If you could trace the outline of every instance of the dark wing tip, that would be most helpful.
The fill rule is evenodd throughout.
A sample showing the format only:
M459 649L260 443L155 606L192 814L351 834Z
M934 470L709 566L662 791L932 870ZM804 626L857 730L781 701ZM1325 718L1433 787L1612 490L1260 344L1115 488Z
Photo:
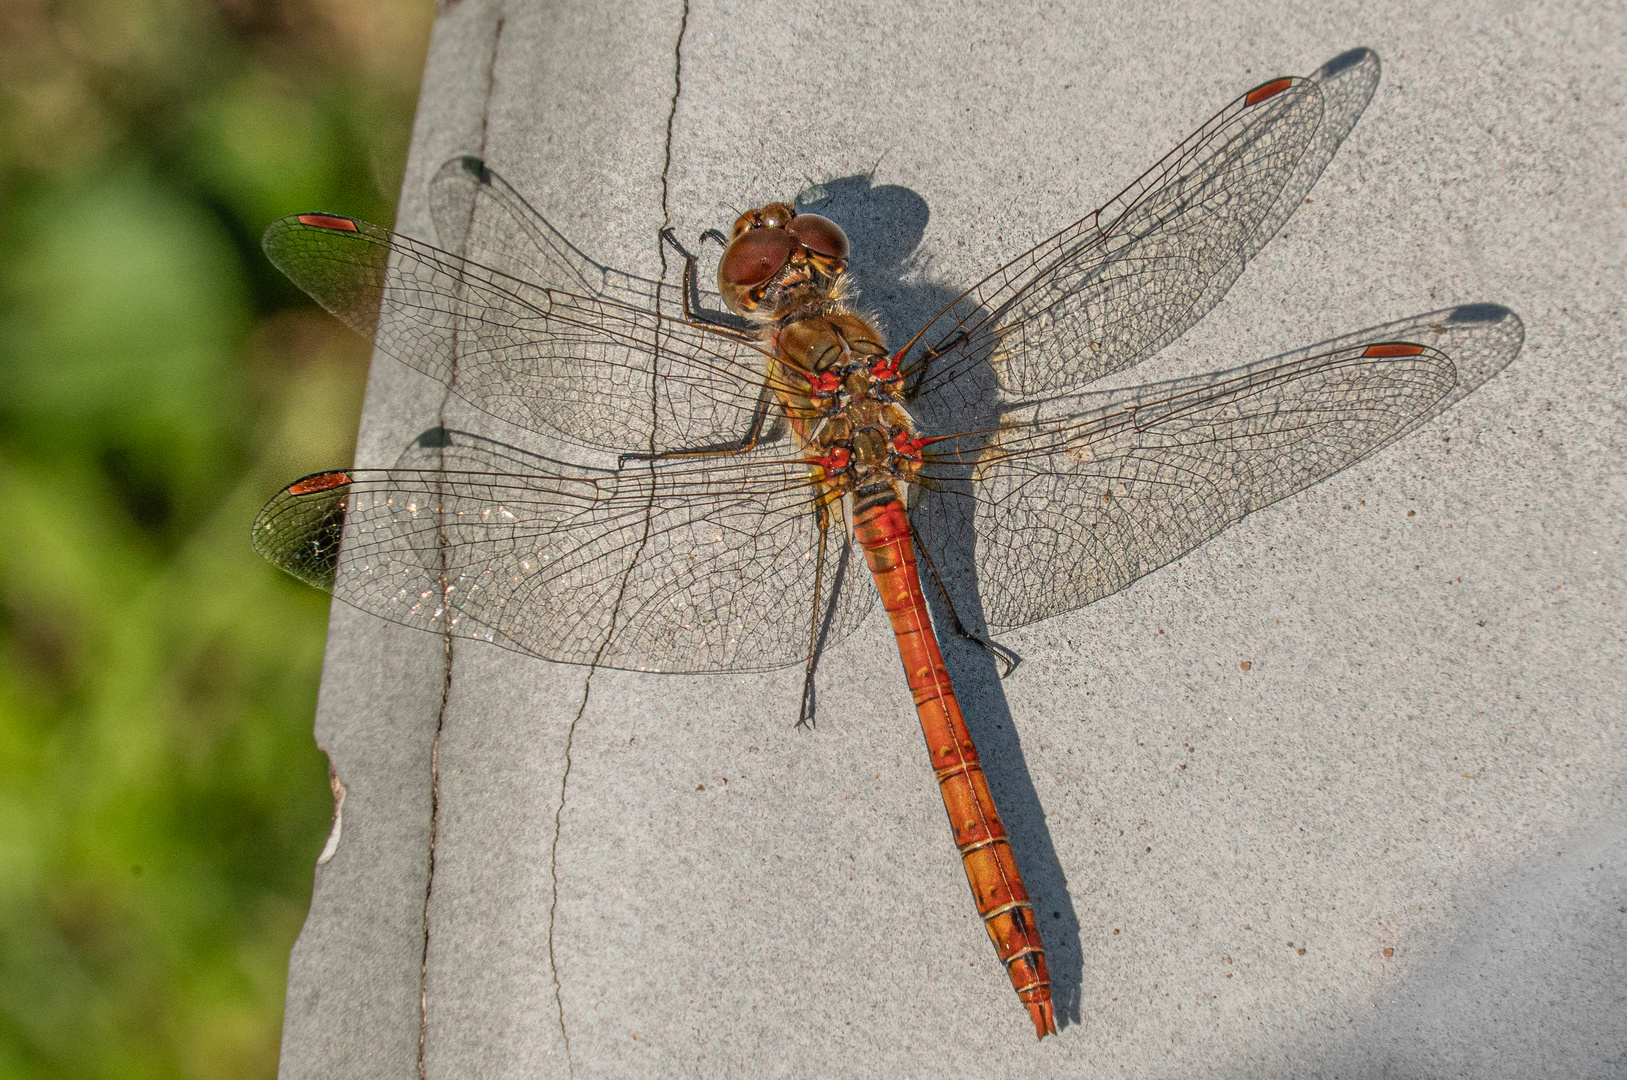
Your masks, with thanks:
M456 159L460 167L466 172L473 176L482 184L490 184L492 177L490 171L483 159L474 155L464 155Z
M437 170L431 186L451 181L465 181L470 180L479 185L488 185L492 182L494 175L480 155L464 154L452 157L443 162Z
M1366 47L1356 47L1339 54L1324 64L1313 77L1322 80L1330 79L1342 72L1366 61L1370 57L1377 59L1372 50Z
M1453 324L1496 323L1511 317L1516 317L1512 310L1503 305L1492 303L1476 303L1458 306L1450 311L1447 321Z
M329 592L333 589L345 520L351 476L342 470L310 475L290 485L271 499L256 517L251 533L253 548L267 561L302 581Z

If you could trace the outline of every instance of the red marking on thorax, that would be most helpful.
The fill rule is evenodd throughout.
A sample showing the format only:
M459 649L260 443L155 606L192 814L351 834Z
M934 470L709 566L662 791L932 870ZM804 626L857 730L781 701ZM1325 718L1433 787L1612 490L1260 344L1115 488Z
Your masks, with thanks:
M1249 92L1244 101L1245 106L1253 106L1278 94L1287 89L1292 83L1291 78L1282 78L1262 85Z
M847 468L851 459L851 449L839 446L833 448L823 457L814 459L813 463L823 468L828 472L838 472Z
M302 214L297 217L298 223L309 226L337 231L359 232L357 225L353 220L347 218L322 214Z
M873 377L881 381L886 382L895 380L899 378L902 350L878 361L872 366L871 371Z
M816 397L827 397L834 393L839 388L841 380L835 372L825 371L823 372L804 372L805 376L809 382L812 394Z
M1362 355L1365 358L1378 358L1407 357L1420 355L1424 351L1422 346L1410 343L1382 343L1369 346Z
M917 437L912 438L906 430L901 430L894 435L892 442L893 451L897 456L913 460L918 460L925 445L933 440Z
M303 479L289 486L288 493L295 496L301 496L325 491L351 483L352 479L347 472L336 471L316 475Z

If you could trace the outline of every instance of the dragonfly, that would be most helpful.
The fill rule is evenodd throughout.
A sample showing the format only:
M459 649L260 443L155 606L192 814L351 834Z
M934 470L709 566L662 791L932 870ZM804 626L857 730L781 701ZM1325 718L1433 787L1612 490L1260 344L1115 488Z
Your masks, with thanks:
M818 656L865 621L878 595L889 618L963 867L989 938L1040 1039L1057 1031L1042 934L941 651L920 568L925 565L952 627L1010 667L1016 660L993 636L1087 605L1174 560L1249 513L1309 486L1401 437L1486 378L1518 348L1517 318L1496 305L1473 305L1407 324L1414 336L1352 338L1219 373L1078 398L1083 387L1156 354L1211 309L1315 180L1330 151L1323 89L1332 64L1314 76L1274 78L1240 95L1106 205L1012 259L969 288L895 349L854 300L849 237L835 221L777 201L743 213L718 243L716 290L702 288L700 259L666 230L658 240L683 258L679 288L610 269L583 255L480 159L452 159L430 185L439 247L340 214L306 213L275 221L263 240L270 259L334 315L477 410L584 458L543 456L489 436L433 427L389 467L332 469L288 484L256 517L252 543L274 565L380 618L566 663L657 672L751 672L803 665L802 722L810 721ZM956 550L971 551L982 618L963 620L941 578ZM1455 335L1475 354L1468 368L1437 346ZM852 572L861 554L874 585Z

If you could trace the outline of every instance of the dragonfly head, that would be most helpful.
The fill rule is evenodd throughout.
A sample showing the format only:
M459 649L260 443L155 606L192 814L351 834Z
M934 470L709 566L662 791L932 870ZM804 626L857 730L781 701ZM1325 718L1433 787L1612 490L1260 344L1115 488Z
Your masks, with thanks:
M850 248L846 235L834 222L815 214L799 214L788 204L772 203L741 215L734 225L732 239L718 264L718 291L730 310L747 318L772 319L783 309L803 299L818 299L829 295L844 272Z

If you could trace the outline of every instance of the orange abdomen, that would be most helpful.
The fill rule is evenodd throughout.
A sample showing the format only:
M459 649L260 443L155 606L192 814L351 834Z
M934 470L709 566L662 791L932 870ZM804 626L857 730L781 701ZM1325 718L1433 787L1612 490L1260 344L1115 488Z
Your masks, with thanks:
M1004 827L998 815L972 739L964 722L935 636L920 584L908 520L901 504L895 499L857 511L854 533L865 554L890 618L956 842L979 913L1020 999L1028 1006L1039 1037L1056 1033L1047 967L1035 917Z

